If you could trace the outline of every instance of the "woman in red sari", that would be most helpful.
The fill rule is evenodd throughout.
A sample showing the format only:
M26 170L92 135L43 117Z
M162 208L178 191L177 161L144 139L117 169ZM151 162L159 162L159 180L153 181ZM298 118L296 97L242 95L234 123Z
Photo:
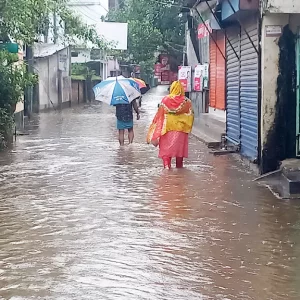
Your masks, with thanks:
M147 142L159 147L159 157L163 159L164 168L171 169L171 162L172 158L176 157L176 168L183 168L183 159L188 157L188 135L192 129L194 118L191 101L185 97L185 93L182 85L178 80L170 86L170 95L164 97L149 129L147 138Z

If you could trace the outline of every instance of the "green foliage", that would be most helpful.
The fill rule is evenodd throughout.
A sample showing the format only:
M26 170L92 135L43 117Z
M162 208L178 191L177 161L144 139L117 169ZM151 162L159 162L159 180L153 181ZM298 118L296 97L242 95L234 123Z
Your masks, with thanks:
M84 63L75 63L73 64L72 65L72 69L71 71L72 75L77 76L82 76L85 80L88 77L94 77L96 72L90 68Z
M146 73L152 72L153 66L154 53L159 50L163 50L177 57L182 51L182 46L184 45L185 33L185 25L186 19L179 16L183 1L181 0L123 0L121 3L121 9L111 12L108 16L109 21L128 22L129 29L128 44L128 50L121 56L125 61L140 64L146 68Z
M0 26L0 36L5 37L9 36L20 42L21 41L26 44L33 44L39 34L45 34L48 30L50 26L50 17L54 15L59 16L60 23L56 24L57 28L66 24L68 27L68 31L65 38L69 40L76 37L86 42L91 42L101 48L106 48L107 44L102 38L98 36L94 27L85 25L77 15L67 7L67 0L0 0L0 13L1 17Z
M26 87L31 86L37 83L37 79L36 75L32 74L28 74L25 69L25 65L23 64L16 63L16 55L9 53L5 51L0 51L0 119L0 145L7 141L12 134L13 127L14 121L13 117L16 107L17 103L21 100L23 96L23 92Z

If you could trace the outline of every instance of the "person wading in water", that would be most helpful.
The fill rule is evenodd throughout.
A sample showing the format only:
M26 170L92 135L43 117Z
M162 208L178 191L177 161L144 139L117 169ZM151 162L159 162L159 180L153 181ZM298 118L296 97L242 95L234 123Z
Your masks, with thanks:
M137 120L141 119L140 118L140 115L138 107L136 100L134 100L129 104L120 104L116 105L117 128L119 131L119 140L120 146L124 146L125 142L125 130L128 130L128 136L129 144L132 144L134 139L133 120L133 109L134 109L137 115Z
M159 147L159 156L163 161L164 168L169 169L171 168L171 162L172 158L176 158L176 168L183 168L183 159L188 157L188 135L192 129L194 119L194 115L192 107L191 100L185 97L185 92L182 84L178 81L172 83L170 90L170 94L164 98L159 106L158 110L149 129L147 137L147 142Z

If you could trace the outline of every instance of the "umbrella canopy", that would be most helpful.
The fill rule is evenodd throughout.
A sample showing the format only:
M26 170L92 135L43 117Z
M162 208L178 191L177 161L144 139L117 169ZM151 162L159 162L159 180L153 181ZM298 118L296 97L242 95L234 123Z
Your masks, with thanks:
M111 77L103 81L96 85L93 89L95 96L95 100L103 102L113 106L120 104L129 104L135 99L141 96L141 92L140 91L139 86L136 81L126 78L122 76L116 77Z
M142 95L149 91L150 89L149 85L145 84L147 83L141 79L137 78L130 78L133 80L137 82L138 84Z
M140 89L143 88L147 87L146 83L142 79L136 78L129 78L131 79L138 83Z

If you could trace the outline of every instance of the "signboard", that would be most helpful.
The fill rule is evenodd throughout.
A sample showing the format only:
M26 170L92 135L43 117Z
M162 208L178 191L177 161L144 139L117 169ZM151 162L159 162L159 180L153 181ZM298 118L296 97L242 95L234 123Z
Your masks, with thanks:
M161 74L161 83L162 85L166 85L170 84L170 73L167 69L167 71L162 71Z
M162 67L161 63L156 63L154 66L154 74L156 77L160 77L161 75L161 67Z
M209 32L213 32L212 31L210 24L210 21L208 20L206 21L205 22L205 26L204 23L199 24L198 27L198 39L201 39L205 37L209 36ZM207 29L208 27L209 31Z
M185 92L190 92L191 90L191 66L179 66L178 69L178 79L182 84L185 90Z
M265 26L265 31L266 37L280 37L282 34L282 26L280 25L267 25L269 26Z

